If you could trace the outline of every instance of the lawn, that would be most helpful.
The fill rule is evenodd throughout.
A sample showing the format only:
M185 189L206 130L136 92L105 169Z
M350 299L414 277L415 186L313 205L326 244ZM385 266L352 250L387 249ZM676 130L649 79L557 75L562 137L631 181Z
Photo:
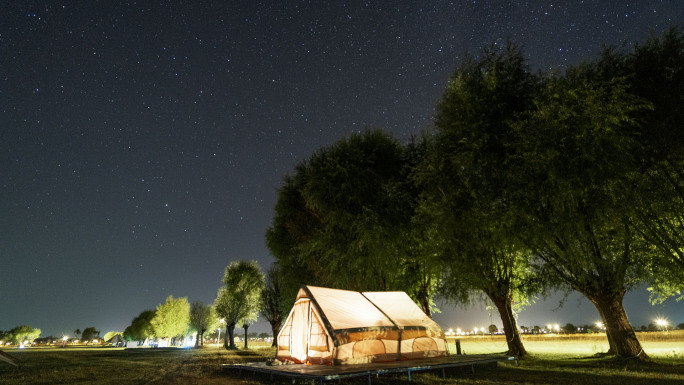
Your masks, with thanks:
M0 383L5 384L200 384L256 384L271 383L266 376L222 372L220 364L266 360L274 355L274 349L255 345L252 349L230 352L213 346L202 349L134 349L110 348L56 348L4 349L21 363L19 369L0 362ZM441 373L417 373L412 375L412 383L426 384L637 384L673 385L684 383L684 358L681 351L684 346L684 330L661 335L653 333L638 335L646 351L652 358L647 362L593 357L607 348L602 336L526 336L524 343L531 355L518 365L505 363L494 367L478 368L473 376L469 368L449 370L446 380L441 378ZM501 336L467 337L461 339L462 349L468 354L501 352L505 350L505 342ZM406 375L383 375L373 379L373 384L408 384ZM344 383L367 384L365 377ZM292 383L282 379L280 383Z

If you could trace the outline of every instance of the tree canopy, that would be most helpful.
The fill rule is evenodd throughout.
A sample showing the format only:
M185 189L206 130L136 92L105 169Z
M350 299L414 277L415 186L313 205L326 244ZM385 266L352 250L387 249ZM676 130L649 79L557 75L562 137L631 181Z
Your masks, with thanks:
M204 334L207 330L211 330L217 326L218 322L214 309L211 305L206 305L200 301L194 301L191 305L190 310L189 325L191 329L197 331L197 337L195 347L203 346L203 340Z
M8 331L9 340L14 344L22 344L25 342L29 344L39 337L41 333L41 330L37 328L33 328L28 325L20 325Z
M81 337L83 341L88 342L98 337L99 337L100 331L96 330L96 328L91 326L84 329Z
M125 339L129 341L145 341L146 339L154 337L154 331L151 322L155 315L155 310L145 310L132 320L131 324L125 329L123 334Z
M186 297L174 298L170 294L164 303L157 306L154 316L150 322L156 336L163 339L168 338L173 338L185 334L188 329L190 318L190 306Z
M425 264L425 249L419 247L419 243L412 244L407 238L418 239L426 234L412 227L413 214L417 205L419 191L411 184L410 173L422 156L420 145L404 146L380 130L367 130L358 134L354 134L318 151L307 160L297 165L294 174L286 178L279 191L273 223L267 232L267 245L281 266L286 302L289 306L303 283L356 290L405 290L430 314L434 274L424 273L431 266Z

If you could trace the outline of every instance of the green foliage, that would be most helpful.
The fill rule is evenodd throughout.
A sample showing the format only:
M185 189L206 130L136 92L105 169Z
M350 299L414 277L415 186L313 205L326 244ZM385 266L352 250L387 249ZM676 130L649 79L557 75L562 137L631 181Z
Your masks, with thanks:
M86 342L89 342L97 337L99 337L100 331L96 330L96 328L94 327L89 327L85 329L84 329L82 333L82 340Z
M131 325L125 329L123 335L126 340L131 341L143 341L154 336L154 331L151 322L155 315L155 310L145 310L132 320Z
M114 331L110 331L106 333L103 338L104 341L109 341L109 340L117 335L121 335L123 338L123 332Z
M508 336L509 352L521 356L525 354L513 313L513 302L526 302L534 287L530 283L532 277L528 264L531 252L518 235L517 194L511 187L516 186L520 171L512 160L517 150L518 137L513 125L534 108L534 97L539 88L539 79L527 70L522 54L510 44L504 51L485 50L479 62L467 58L451 79L437 109L436 132L430 139L427 156L415 176L424 192L421 207L422 223L433 223L435 234L430 239L437 240L442 270L441 293L451 302L466 302L481 292L497 307Z
M403 146L380 130L367 130L360 134L355 134L315 153L310 159L297 165L294 175L286 178L279 192L273 224L267 233L267 245L279 263L283 280L283 290L288 310L301 284L310 284L356 290L405 290L421 304L428 304L432 295L432 279L435 275L425 264L426 256L417 242L423 234L411 226L419 191L413 187L409 174L422 155L420 146Z
M25 341L29 344L39 337L41 333L41 330L37 328L33 328L28 325L22 325L14 328L10 330L7 334L10 341L14 344L21 344Z
M518 127L524 140L518 161L527 169L522 181L526 187L526 201L522 207L528 231L524 233L527 243L533 246L548 271L586 295L593 295L623 292L644 278L638 262L638 240L629 224L629 203L633 199L620 181L630 170L632 150L634 146L628 135L635 122L634 114L648 107L647 103L630 94L622 79L595 79L599 63L570 70L564 79L551 79L537 110Z
M218 326L217 323L217 318L214 310L211 305L206 305L201 301L194 301L190 307L190 312L189 325L192 331L202 331L212 329Z
M282 288L282 278L279 266L277 262L274 262L267 272L265 279L265 283L261 293L261 306L260 311L262 315L271 325L274 332L278 331L283 320L286 315L287 310L283 308Z
M186 297L176 298L174 300L173 296L169 295L164 303L157 306L155 314L150 323L154 331L154 336L161 338L173 338L184 334L188 329L190 318L190 306Z
M261 307L261 295L264 285L264 276L257 262L255 261L241 261L232 261L226 268L223 279L223 285L219 289L214 304L214 306L217 316L224 319L228 327L228 332L230 340L230 348L235 349L233 332L235 325L248 325L256 321Z
M684 296L684 154L681 150L684 146L684 131L681 123L684 118L684 30L672 27L660 37L652 37L643 44L637 45L632 53L625 55L623 71L627 74L632 93L650 101L653 107L639 115L641 123L633 135L633 139L639 143L638 153L639 167L629 177L629 188L639 193L633 203L636 210L631 222L650 247L649 251L653 302L659 303L672 296L681 301Z
M195 331L198 333L196 346L203 343L203 336L206 331L216 328L218 325L218 320L212 306L206 305L200 301L195 301L190 305L189 324L190 329Z

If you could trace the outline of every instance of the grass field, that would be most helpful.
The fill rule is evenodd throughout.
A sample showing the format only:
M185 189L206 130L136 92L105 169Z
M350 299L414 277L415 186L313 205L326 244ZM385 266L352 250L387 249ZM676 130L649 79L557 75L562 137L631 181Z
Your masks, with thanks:
M268 377L261 375L240 375L221 371L220 364L254 361L263 361L273 357L275 351L266 346L254 344L250 350L229 352L214 346L201 349L133 349L111 348L55 348L3 349L19 361L21 366L17 368L0 362L0 384L247 384L271 383ZM512 364L500 364L496 367L479 368L473 376L469 368L449 370L446 380L441 378L441 373L424 372L412 375L412 384L560 384L678 385L684 384L684 330L665 334L649 333L639 335L645 350L652 358L647 362L593 357L606 349L605 336L525 336L524 343L531 355L516 366ZM505 340L500 336L461 337L461 348L468 354L505 352ZM408 384L406 375L384 375L373 379L373 384ZM367 384L365 377L343 383ZM292 383L283 379L280 383Z

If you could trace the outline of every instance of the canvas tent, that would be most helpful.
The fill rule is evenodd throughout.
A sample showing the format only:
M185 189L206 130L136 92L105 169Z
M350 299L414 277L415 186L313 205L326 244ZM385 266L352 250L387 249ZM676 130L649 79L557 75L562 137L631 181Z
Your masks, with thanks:
M3 361L15 366L18 366L18 364L15 359L11 356L7 354L0 350L0 361Z
M122 347L126 345L126 342L122 336L118 334L117 334L111 338L105 343L110 344L116 347Z
M344 364L389 361L443 356L447 355L444 334L439 325L432 320L403 292L360 292L309 286L302 286L298 293L295 303L278 335L277 359L299 363L328 364Z

